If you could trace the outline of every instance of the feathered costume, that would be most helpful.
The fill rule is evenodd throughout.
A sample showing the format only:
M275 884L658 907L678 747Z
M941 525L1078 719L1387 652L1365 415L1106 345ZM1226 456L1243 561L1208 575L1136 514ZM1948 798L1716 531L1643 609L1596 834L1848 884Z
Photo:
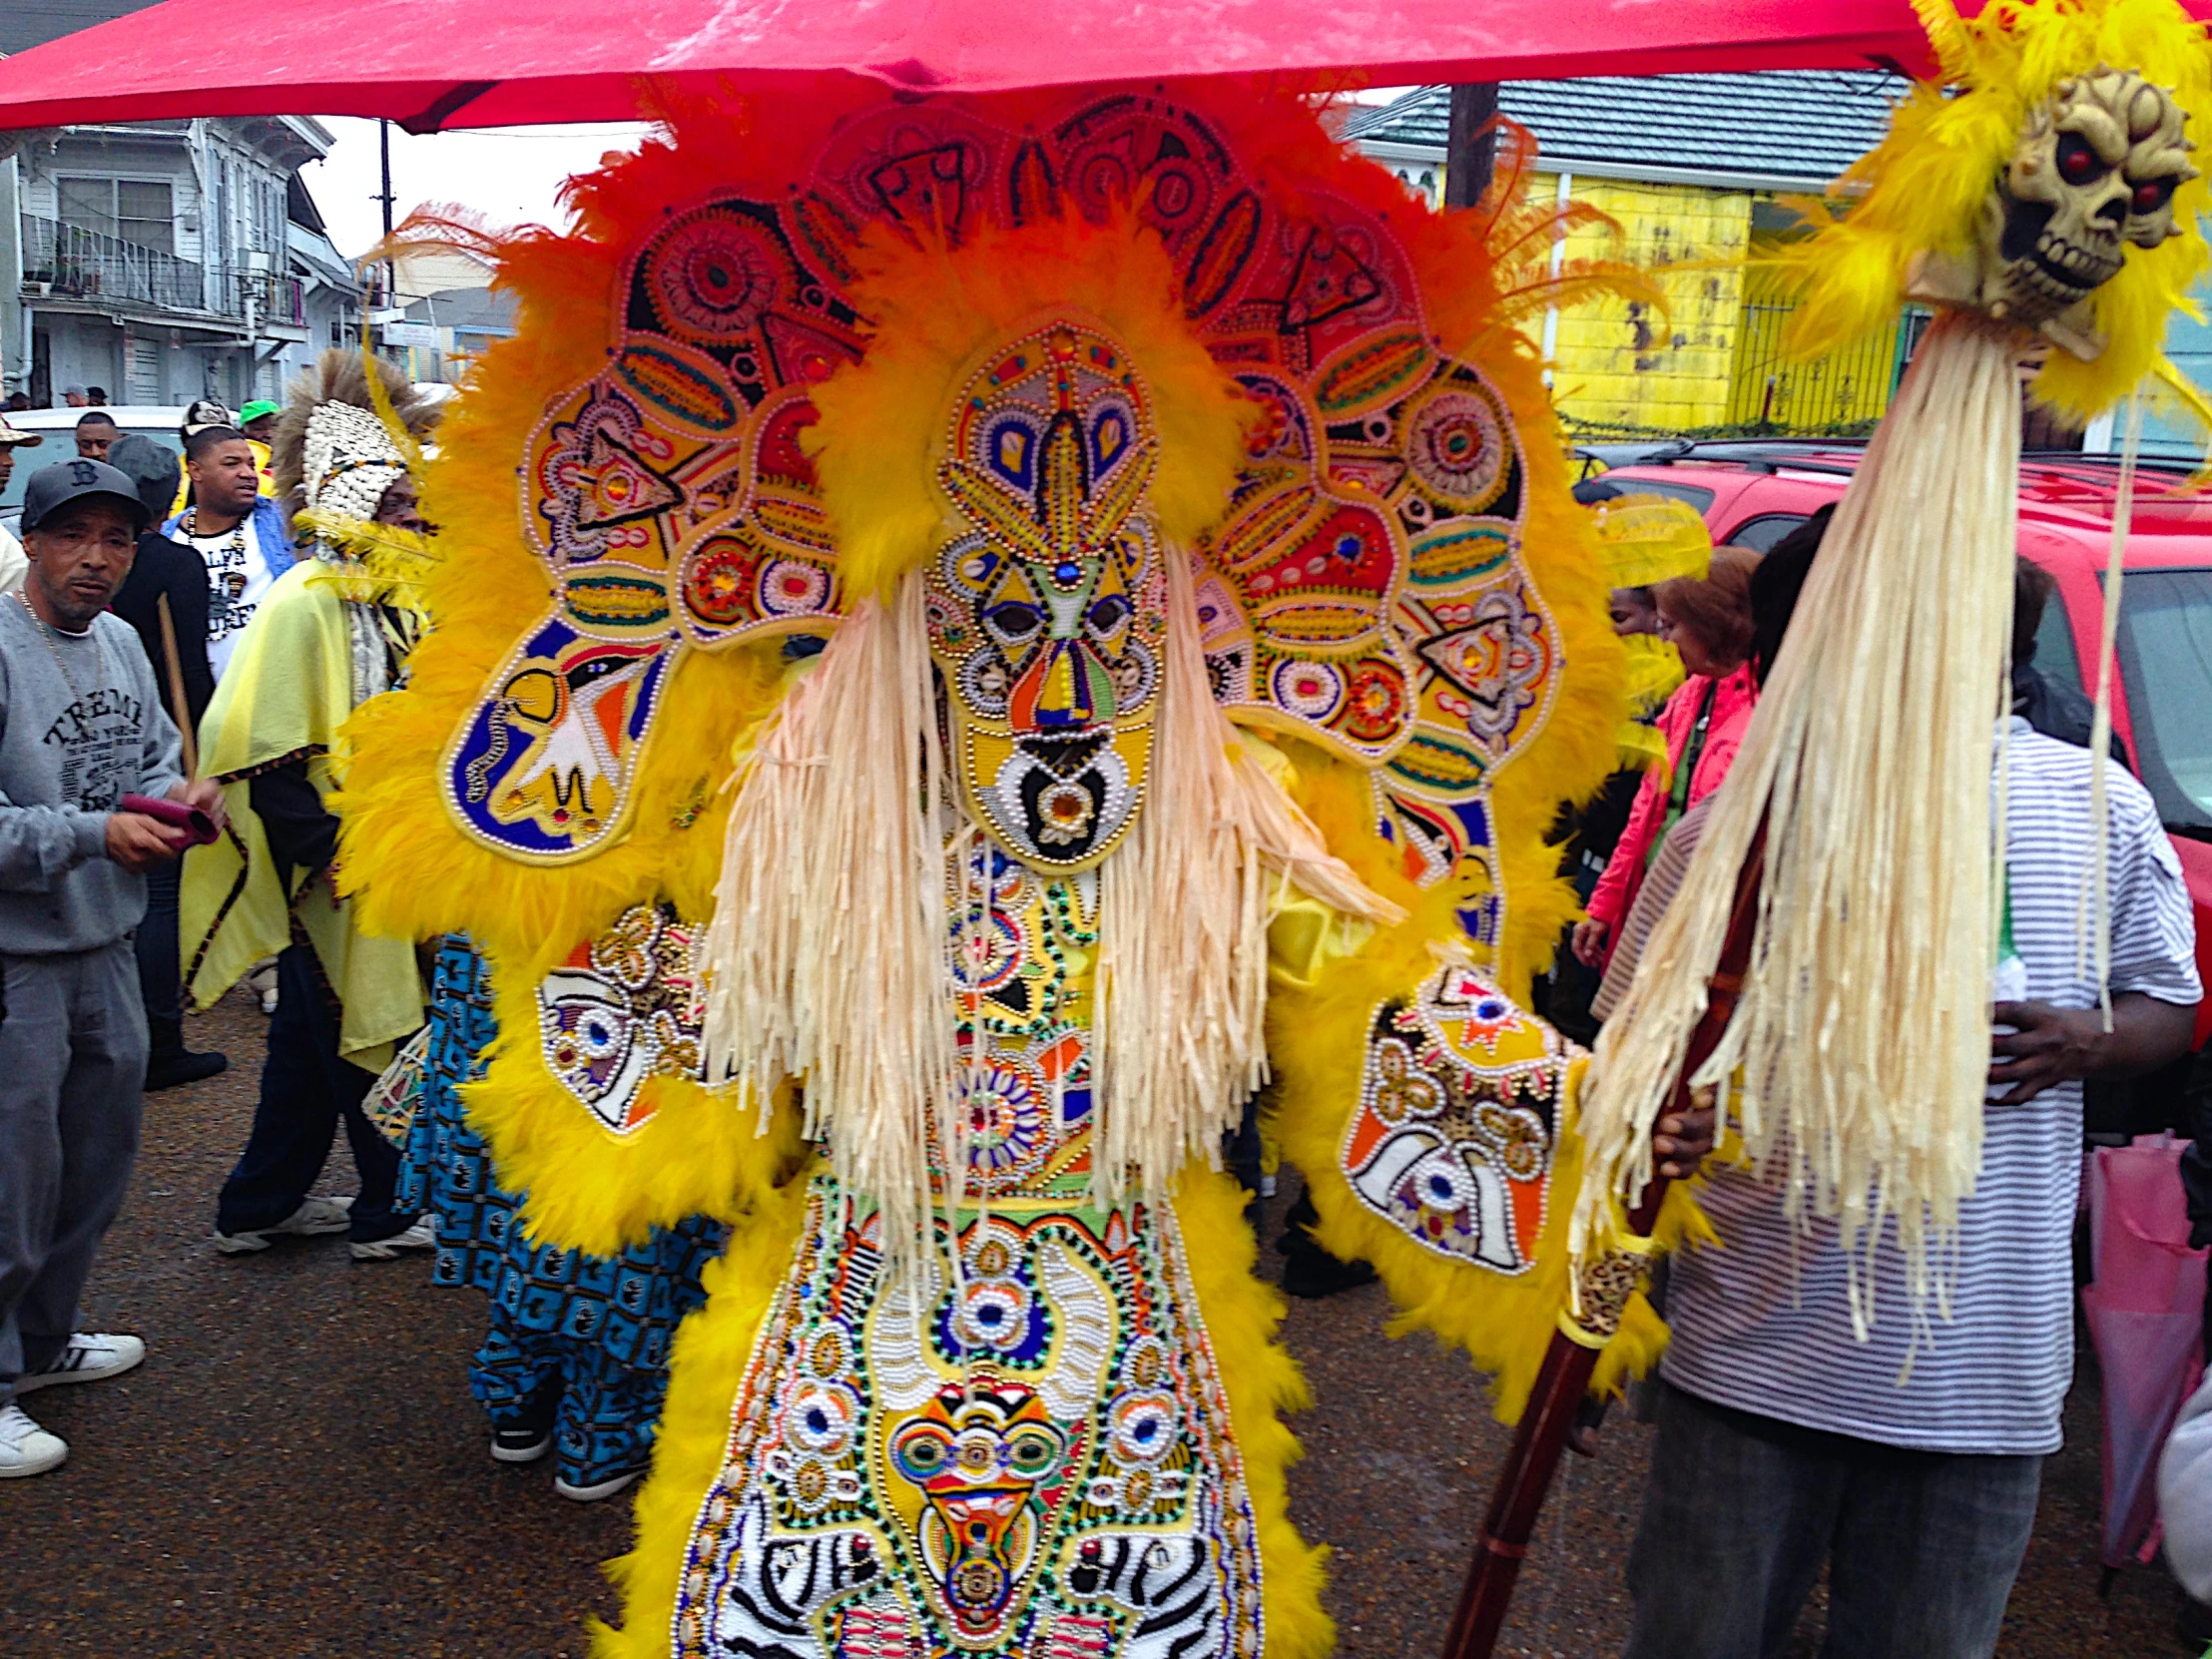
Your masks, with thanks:
M451 415L425 488L440 555L408 688L365 706L348 730L344 870L364 920L395 935L466 929L492 959L500 1036L467 1101L540 1238L602 1252L699 1211L734 1224L705 1309L682 1328L653 1476L641 1494L617 1654L1321 1654L1318 1556L1287 1523L1283 1410L1303 1398L1218 1142L1271 1067L1332 1248L1374 1261L1416 1325L1465 1346L1515 1411L1564 1305L1577 1055L1513 1003L1573 912L1543 830L1613 766L1624 654L1607 627L1595 524L1573 500L1524 317L1619 274L1547 267L1561 212L1523 199L1528 152L1510 137L1482 210L1439 217L1333 143L1301 100L1221 82L902 103L840 87L774 121L683 107L662 138L573 186L581 229L492 248L521 317ZM1653 1344L1649 1310L1617 1303L1580 1332L1618 1369Z
M340 1053L374 1075L422 1022L421 986L408 939L366 937L352 925L351 906L317 870L280 871L251 798L255 778L302 765L315 790L327 796L337 731L361 702L388 689L420 626L413 588L423 560L421 538L371 522L385 490L420 462L420 440L438 413L397 370L353 350L328 349L293 385L273 446L277 486L304 557L270 589L217 689L200 727L203 770L224 785L229 821L222 838L187 858L180 902L186 985L197 1007L208 1008L249 969L291 943L294 920L313 944L319 966L343 1009Z

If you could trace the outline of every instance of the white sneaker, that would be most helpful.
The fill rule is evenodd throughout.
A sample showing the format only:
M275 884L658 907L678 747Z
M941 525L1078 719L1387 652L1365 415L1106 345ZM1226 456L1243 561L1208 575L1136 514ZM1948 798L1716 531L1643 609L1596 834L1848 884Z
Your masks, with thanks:
M68 1446L61 1438L44 1430L18 1405L12 1401L0 1407L0 1478L32 1476L46 1472L60 1465L67 1458Z
M42 1371L21 1375L14 1385L17 1395L50 1385L100 1381L130 1371L143 1363L147 1351L142 1340L133 1335L73 1334L60 1357Z
M571 1484L557 1476L554 1485L556 1492L563 1497L582 1503L596 1502L617 1494L631 1486L641 1478L643 1470L632 1470L593 1484L581 1486Z
M369 1242L354 1241L350 1246L352 1260L359 1261L393 1260L404 1251L434 1249L438 1242L433 1218L425 1214L403 1232L383 1239Z
M493 1461L504 1463L527 1463L540 1460L551 1450L555 1436L554 1427L548 1425L543 1427L529 1426L511 1426L494 1429L490 1443L490 1455Z
M287 1218L270 1227L233 1235L217 1232L212 1236L219 1253L234 1254L260 1251L269 1248L274 1237L280 1235L317 1236L346 1231L349 1224L349 1209L354 1199L310 1196Z

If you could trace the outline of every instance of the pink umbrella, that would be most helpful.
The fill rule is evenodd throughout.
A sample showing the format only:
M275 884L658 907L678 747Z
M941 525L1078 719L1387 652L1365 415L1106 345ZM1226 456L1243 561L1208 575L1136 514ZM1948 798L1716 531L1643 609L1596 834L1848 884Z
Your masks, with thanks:
M1755 69L1926 65L1926 39L1908 0L1673 0L1663 5L1594 0L1488 5L1449 0L1136 0L1127 4L1030 3L1011 13L1001 0L917 0L871 5L766 0L345 0L330 6L257 8L247 22L231 0L174 0L0 61L0 128L197 116L307 113L389 117L410 130L627 118L637 112L640 77L671 77L710 88L727 78L739 92L801 95L824 74L866 76L905 92L988 90L1227 73L1283 73L1322 86L1359 74L1372 84Z
M2181 1405L2203 1372L2202 1337L2209 1250L2188 1248L2190 1228L2177 1167L2184 1145L2168 1135L2138 1137L2130 1147L2097 1149L2089 1169L2089 1194L2093 1283L2083 1290L2083 1304L2102 1374L2103 1459L2103 1526L2101 1558L2107 1568L2119 1568L2152 1533L2157 1513L2156 1468L2159 1453Z

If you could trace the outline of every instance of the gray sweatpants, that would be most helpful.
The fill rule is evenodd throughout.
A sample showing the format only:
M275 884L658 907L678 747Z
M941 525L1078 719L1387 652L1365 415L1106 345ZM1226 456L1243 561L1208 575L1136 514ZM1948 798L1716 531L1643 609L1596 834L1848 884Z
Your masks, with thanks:
M0 955L4 1008L0 1013L0 1405L12 1397L16 1378L53 1362L65 1348L98 1245L123 1204L140 1138L148 1035L133 943L127 938L96 950L60 955Z

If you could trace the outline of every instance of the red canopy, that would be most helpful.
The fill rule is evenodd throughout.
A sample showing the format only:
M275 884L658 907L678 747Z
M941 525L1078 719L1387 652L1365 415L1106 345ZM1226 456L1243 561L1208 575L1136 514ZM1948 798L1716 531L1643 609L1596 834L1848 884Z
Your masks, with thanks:
M976 92L1031 86L1276 70L1319 85L1361 72L1370 84L1923 63L1924 38L1908 0L362 0L240 8L236 0L173 0L0 61L0 128L218 115L335 114L390 117L409 129L620 119L636 114L638 77L659 74L796 94L825 72L867 75L901 89Z

